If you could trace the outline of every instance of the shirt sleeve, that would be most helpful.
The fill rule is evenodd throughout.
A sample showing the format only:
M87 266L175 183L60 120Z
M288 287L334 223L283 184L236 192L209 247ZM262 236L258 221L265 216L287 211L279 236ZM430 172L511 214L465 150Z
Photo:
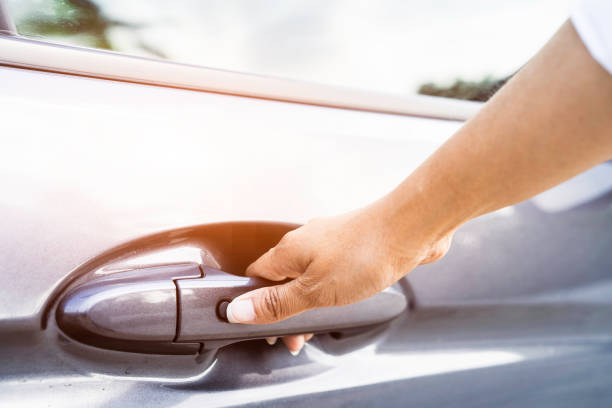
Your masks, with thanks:
M571 14L571 21L581 39L590 53L597 62L601 65L612 75L612 0L581 0L574 8Z

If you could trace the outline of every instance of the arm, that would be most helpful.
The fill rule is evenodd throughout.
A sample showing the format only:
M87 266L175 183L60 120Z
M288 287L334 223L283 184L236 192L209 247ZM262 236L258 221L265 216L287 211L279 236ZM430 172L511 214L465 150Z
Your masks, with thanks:
M590 56L570 22L566 22L543 49L467 123L391 193L365 208L335 217L317 219L286 235L279 244L248 267L247 275L264 277L273 280L294 279L287 283L247 293L234 300L227 310L231 322L253 324L277 321L312 308L352 303L371 296L389 286L418 265L438 260L447 252L454 230L470 219L526 199L612 157L612 77ZM293 336L290 349L300 348L304 340Z

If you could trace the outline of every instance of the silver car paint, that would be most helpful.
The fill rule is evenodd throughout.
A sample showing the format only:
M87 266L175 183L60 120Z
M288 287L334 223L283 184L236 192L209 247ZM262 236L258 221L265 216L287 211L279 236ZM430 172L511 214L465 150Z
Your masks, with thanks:
M2 147L0 154L0 208L2 212L0 296L0 402L7 406L225 406L238 405L303 406L316 404L362 406L603 406L612 402L610 289L612 207L610 194L558 213L546 213L530 201L473 221L459 230L452 250L442 262L416 269L409 277L415 307L375 337L342 340L320 335L295 359L280 346L270 347L261 341L237 344L223 349L210 367L189 356L143 356L131 353L103 352L75 344L58 335L52 319L47 330L41 330L41 312L49 294L71 271L99 253L128 240L163 230L219 221L262 219L301 223L314 216L338 213L368 203L393 187L460 126L458 122L344 110L77 77L1 67Z

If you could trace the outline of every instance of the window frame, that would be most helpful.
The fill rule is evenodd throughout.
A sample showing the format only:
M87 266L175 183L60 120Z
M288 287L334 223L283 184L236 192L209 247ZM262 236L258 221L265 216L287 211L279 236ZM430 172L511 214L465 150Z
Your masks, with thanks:
M16 35L16 28L4 0L0 0L0 35L12 36Z
M11 19L4 1L0 0L0 66L5 66L118 81L199 91L327 107L457 121L466 121L479 111L483 103L422 95L398 96L362 90L281 78L238 72L130 55L103 50L66 45L26 38L19 36Z

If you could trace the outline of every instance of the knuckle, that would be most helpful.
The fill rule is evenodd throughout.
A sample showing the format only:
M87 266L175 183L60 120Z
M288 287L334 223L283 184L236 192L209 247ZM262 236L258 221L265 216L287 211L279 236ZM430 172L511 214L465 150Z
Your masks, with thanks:
M264 260L268 263L274 260L278 255L278 251L277 247L272 247L266 252L262 258L262 260Z
M294 230L287 232L282 238L277 246L277 247L284 248L291 245L297 238L299 234L298 230Z
M285 309L282 300L279 288L274 286L266 290L263 297L263 302L264 313L270 318L274 320L282 319L285 315Z
M317 306L318 300L318 295L316 291L311 284L309 284L307 280L300 279L295 281L295 286L297 294L298 294L306 307L313 307Z
M333 300L329 300L330 295L335 293L333 282L322 282L320 279L304 276L302 278L295 281L296 291L306 308L310 308L328 306L335 304Z

